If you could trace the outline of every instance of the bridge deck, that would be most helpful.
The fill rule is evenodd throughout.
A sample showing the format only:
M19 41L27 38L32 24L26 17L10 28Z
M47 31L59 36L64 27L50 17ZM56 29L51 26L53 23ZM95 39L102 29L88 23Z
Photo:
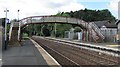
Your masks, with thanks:
M4 51L3 50L3 54L2 61L3 65L47 65L45 66L50 65L57 65L56 61L52 58L46 53L45 53L43 49L38 50L37 46L36 45L32 45L34 44L29 40L26 40L22 42L22 46L16 47L9 47L8 50Z

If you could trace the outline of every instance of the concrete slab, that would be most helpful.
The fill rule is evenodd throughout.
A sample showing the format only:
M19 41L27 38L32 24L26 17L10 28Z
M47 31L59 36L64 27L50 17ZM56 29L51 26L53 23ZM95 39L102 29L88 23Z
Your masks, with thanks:
M4 51L3 52L2 57L2 61L3 65L48 65L41 54L40 53L33 44L30 40L27 40L22 42L23 46L13 47L9 47L8 50Z

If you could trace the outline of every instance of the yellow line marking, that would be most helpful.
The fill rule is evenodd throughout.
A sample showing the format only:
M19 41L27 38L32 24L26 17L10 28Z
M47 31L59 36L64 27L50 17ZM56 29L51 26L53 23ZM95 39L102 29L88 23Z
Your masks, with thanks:
M120 45L107 45L105 46L112 47L119 47Z

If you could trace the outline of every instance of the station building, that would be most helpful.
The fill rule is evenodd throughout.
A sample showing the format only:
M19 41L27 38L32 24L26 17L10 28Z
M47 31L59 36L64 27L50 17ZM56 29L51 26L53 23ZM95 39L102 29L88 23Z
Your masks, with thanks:
M103 21L99 21L89 22L90 23L94 23L96 27L97 26L100 30L100 31L103 35L105 37L104 42L112 42L116 43L117 41L116 36L118 32L117 33L118 29L118 28L116 27L120 27L120 23L119 25L117 22L118 26L114 23L111 22L107 20ZM79 40L82 41L82 36L83 38L82 33L84 32L78 32L74 33L76 32L69 30L71 31L66 31L65 33L67 37L64 38L74 39L74 38ZM86 34L89 35L90 37L90 34ZM120 33L120 32L119 31L119 33ZM119 28L119 29L120 29L120 28Z
M118 42L120 45L120 21L119 19L116 23L116 24L118 28L118 29L117 32L118 30L117 36L118 34Z
M117 25L116 24L111 22L107 20L105 21L98 21L94 22L98 27L101 31L101 32L105 37L104 42L116 42L116 38L117 30Z

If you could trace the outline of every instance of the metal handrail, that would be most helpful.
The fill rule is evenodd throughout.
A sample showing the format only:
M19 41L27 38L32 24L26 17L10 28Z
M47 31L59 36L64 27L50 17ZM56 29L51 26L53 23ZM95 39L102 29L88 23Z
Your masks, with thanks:
M94 29L93 28L92 24L90 23L89 22L89 27L88 28L90 32L91 33L94 40L95 42L96 40L96 35L92 33L96 33Z
M28 22L28 20L30 20L32 18L32 21L37 22L37 21L40 22L44 22L48 21L48 20L52 22L52 21L55 22L71 22L69 21L73 22L71 21L77 22L77 20L82 22L84 21L82 20L73 18L65 17L60 17L48 16L37 16L39 17L31 17L25 18L21 20L20 21L24 23L24 22ZM84 24L88 22L84 22L85 23L80 23L84 25ZM40 18L40 19L39 20L39 18ZM24 25L24 24L23 23L23 25Z
M12 30L13 26L13 23L11 23L9 33L9 41L11 38Z
M95 23L92 23L92 25L95 30L95 32L96 30L98 34L104 39L104 35L101 33L101 31Z

